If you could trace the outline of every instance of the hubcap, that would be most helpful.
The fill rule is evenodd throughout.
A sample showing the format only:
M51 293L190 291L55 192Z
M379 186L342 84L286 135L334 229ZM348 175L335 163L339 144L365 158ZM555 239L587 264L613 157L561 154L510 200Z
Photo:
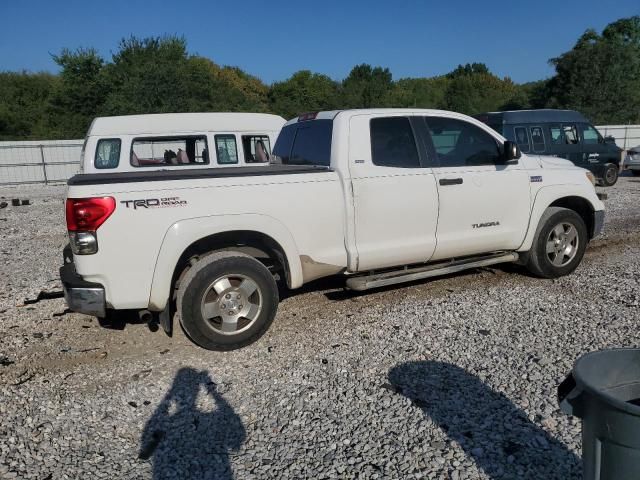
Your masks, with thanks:
M546 245L546 252L549 259L554 266L559 267L565 266L573 260L577 252L579 244L579 239L577 230L572 223L562 222L554 227L549 234Z
M611 167L607 169L606 175L608 182L608 183L612 183L615 179L617 171L612 167Z
M259 287L252 279L240 274L230 274L218 278L210 284L202 298L201 310L203 318L209 327L219 334L232 335L240 333L248 329L256 320L261 312L263 296Z

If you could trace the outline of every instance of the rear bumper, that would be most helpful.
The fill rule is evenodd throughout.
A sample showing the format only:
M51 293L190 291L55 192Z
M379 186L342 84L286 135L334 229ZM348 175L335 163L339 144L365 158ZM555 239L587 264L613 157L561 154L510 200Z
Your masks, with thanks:
M605 215L605 211L604 210L594 211L594 220L593 233L592 238L596 237L597 236L602 232L603 228Z
M76 312L98 317L105 317L106 313L106 304L104 287L98 283L88 282L84 280L76 273L74 264L70 262L64 264L60 269L60 276L64 291L65 299L70 310Z

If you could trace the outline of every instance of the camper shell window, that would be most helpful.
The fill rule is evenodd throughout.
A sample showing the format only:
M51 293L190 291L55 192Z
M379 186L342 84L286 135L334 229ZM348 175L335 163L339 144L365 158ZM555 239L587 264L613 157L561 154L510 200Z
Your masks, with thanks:
M270 161L271 152L269 136L264 135L243 135L242 140L245 163L265 163Z
M237 164L238 160L236 138L234 134L223 134L219 135L215 135L217 162L219 164Z
M121 140L116 138L111 138L109 139L102 139L98 140L95 153L94 164L96 169L108 169L117 168L119 164L120 153L121 149Z
M206 136L189 136L153 137L137 138L133 140L131 148L131 165L135 167L164 166L188 166L209 164L209 158Z

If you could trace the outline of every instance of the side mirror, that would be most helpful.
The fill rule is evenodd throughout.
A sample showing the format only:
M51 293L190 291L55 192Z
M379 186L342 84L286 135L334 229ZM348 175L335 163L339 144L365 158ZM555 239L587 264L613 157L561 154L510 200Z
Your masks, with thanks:
M508 140L504 142L503 151L503 161L506 163L511 162L520 158L521 156L521 152L517 144L518 143ZM518 162L513 162L516 163Z
M609 144L615 144L615 137L614 137L610 135L605 137L604 138L604 143Z

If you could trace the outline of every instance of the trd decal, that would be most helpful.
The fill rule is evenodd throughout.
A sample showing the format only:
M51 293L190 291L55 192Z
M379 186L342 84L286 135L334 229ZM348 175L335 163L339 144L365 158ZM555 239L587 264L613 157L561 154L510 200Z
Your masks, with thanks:
M474 224L472 224L472 228L480 228L489 227L498 226L501 224L497 221L491 221L493 222L489 222Z
M538 182L542 182L542 176L531 176L530 179L531 182L534 183Z
M160 208L185 206L188 202L186 200L182 200L178 197L167 197L165 198L159 198L128 200L121 201L120 203L125 205L127 209L128 208L133 208L135 211L139 208Z

